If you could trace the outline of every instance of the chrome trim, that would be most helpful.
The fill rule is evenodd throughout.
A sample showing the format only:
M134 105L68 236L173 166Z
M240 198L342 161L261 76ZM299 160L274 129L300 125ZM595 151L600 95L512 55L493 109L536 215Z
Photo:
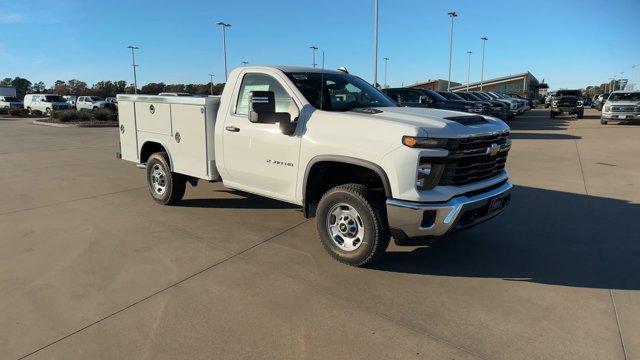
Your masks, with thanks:
M390 228L401 230L410 238L428 236L443 236L455 228L459 216L464 209L471 209L483 206L485 202L492 198L504 196L508 195L511 191L513 186L508 180L504 184L499 187L483 193L473 196L467 196L463 195L455 197L444 203L424 203L393 199L387 199L387 215ZM426 227L421 227L422 220L424 212L429 210L436 211L436 216L433 225ZM502 209L482 218L477 219L474 223L463 226L468 227L496 216L504 210Z

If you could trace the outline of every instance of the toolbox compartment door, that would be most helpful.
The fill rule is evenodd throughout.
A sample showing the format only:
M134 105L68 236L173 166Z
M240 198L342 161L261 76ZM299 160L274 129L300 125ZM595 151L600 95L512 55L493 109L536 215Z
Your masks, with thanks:
M205 107L203 105L181 104L171 104L171 114L173 133L173 138L171 142L171 150L173 161L173 171L179 173L199 178L208 179L209 177L208 171L207 132Z
M139 162L139 157L135 111L135 103L131 101L121 101L119 104L119 119L120 147L121 159L134 162Z

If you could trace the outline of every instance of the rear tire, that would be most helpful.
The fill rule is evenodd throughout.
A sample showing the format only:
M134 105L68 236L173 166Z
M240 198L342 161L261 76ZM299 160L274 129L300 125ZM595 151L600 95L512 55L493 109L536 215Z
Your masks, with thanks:
M147 162L147 180L150 194L157 203L164 205L171 205L176 203L182 199L185 193L186 187L186 179L183 175L171 172L168 160L168 156L166 152L158 152L151 155Z
M326 192L318 204L316 222L317 230L323 246L332 258L347 265L359 267L370 264L379 258L385 252L390 240L390 235L386 221L384 197L372 192L363 185L359 184L345 184L333 188Z
M581 112L576 115L577 119L582 119L584 116L584 114L585 113Z
M607 125L608 123L608 121L603 119L601 119L600 123L603 125Z
M30 115L32 115L32 109L29 107L27 107L27 113Z

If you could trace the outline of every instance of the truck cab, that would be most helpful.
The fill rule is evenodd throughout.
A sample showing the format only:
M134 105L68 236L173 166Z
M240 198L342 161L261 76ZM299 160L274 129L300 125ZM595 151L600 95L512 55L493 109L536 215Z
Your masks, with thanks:
M383 255L391 237L400 245L414 245L434 240L489 219L501 213L509 203L511 187L505 165L510 146L509 129L501 120L486 116L435 109L399 107L381 92L360 78L340 71L281 66L257 67L241 67L233 71L221 96L189 97L134 95L118 95L120 127L120 158L136 163L146 171L150 195L158 203L168 205L179 202L185 193L186 184L196 185L199 180L220 181L227 187L279 200L300 206L307 217L315 217L317 230L323 246L333 258L348 265L365 266Z

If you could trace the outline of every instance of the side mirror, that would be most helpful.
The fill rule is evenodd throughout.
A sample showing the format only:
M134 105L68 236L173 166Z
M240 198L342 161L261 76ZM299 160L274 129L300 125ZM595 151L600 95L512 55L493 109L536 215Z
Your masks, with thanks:
M291 121L291 115L287 112L275 112L275 97L273 91L251 91L249 98L249 120L253 123L278 124L281 132L286 135L292 135L295 131L297 123Z

